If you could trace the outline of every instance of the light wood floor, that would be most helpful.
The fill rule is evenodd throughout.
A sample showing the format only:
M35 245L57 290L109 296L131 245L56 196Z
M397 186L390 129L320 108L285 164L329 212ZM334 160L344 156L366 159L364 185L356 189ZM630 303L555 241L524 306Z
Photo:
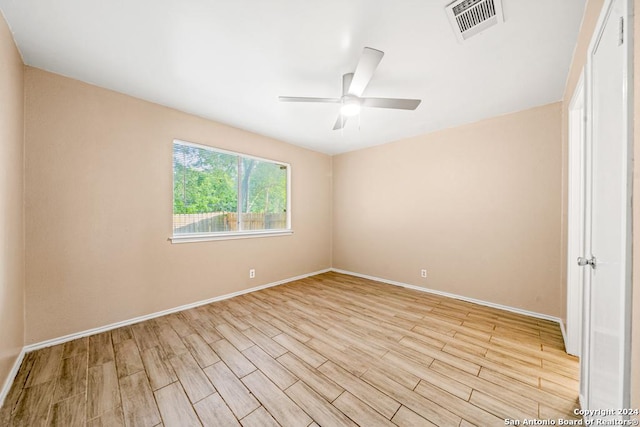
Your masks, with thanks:
M316 426L432 426L505 425L505 419L570 418L577 405L578 361L565 353L560 330L555 323L335 273L328 273L36 351L27 355L0 412L0 425L177 426Z

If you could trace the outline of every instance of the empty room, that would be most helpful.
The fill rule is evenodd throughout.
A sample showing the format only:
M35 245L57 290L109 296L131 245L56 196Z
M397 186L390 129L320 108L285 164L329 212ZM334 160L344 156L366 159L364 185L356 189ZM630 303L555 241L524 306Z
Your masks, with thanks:
M640 132L640 84L636 85L640 0L355 0L308 2L289 0L190 1L0 0L0 426L392 426L637 425L640 421L640 296L639 211L633 204L640 196L635 138Z

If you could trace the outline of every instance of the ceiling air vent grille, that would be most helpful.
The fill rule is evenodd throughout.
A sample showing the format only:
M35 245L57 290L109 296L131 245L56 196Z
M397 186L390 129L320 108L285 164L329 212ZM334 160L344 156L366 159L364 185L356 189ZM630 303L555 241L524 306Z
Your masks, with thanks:
M455 33L458 40L463 41L485 30L490 27L503 22L501 0L457 0L447 6L446 11Z

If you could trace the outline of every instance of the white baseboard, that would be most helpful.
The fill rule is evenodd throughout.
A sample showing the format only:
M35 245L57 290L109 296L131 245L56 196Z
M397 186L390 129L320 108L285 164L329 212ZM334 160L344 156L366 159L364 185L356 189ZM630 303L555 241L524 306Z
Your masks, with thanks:
M13 366L0 391L0 407L2 406L21 365L25 355L29 352L71 341L76 339L130 325L154 318L204 305L214 302L272 287L331 271L331 269L324 269L319 271L297 276L274 282L231 293L161 311L91 329L40 342L24 346L18 356Z
M287 283L331 271L331 268L322 270L266 284L200 301L141 316L126 320L91 329L40 342L28 345L24 347L23 352L27 353L36 350L60 344L84 337L112 330L121 327L130 325L169 314L185 310L234 297Z
M384 283L442 296L464 301L474 303L480 305L503 310L536 318L547 320L559 323L564 338L565 334L564 327L560 318L544 314L504 305L458 295L446 292L431 289L382 278L344 270L332 268L331 271L338 273L350 275Z
M4 404L4 400L5 400L16 377L25 355L27 350L23 347L17 357L12 368L3 385L2 389L0 389L0 408Z
M563 323L560 318L544 314L521 309L440 291L358 273L334 268L330 268L262 285L200 301L149 314L91 329L40 342L28 345L23 348L15 362L13 367L0 392L0 406L2 405L17 374L26 353L51 346L60 344L91 335L130 325L169 314L185 310L268 288L291 282L331 271L372 280L384 283L442 296L460 300L537 318L553 321L559 323L564 339L565 331Z

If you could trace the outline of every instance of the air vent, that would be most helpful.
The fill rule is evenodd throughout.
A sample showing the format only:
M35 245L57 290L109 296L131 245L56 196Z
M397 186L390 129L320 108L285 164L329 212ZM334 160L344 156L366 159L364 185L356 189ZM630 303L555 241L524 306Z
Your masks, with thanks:
M495 25L503 22L503 15L502 11L501 0L457 0L446 7L446 12L458 40L462 42L475 35Z

